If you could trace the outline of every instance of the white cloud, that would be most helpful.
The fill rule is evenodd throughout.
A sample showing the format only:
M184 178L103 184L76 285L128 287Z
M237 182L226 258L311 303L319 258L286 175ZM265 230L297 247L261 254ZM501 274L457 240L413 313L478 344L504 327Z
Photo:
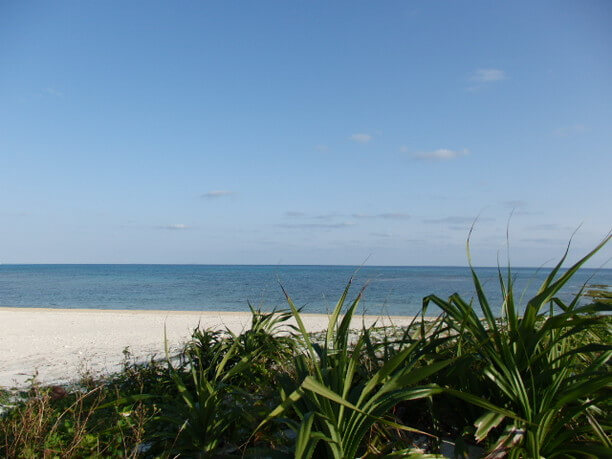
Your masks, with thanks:
M562 239L548 238L525 238L520 240L522 241L520 242L534 243L540 245L540 244L553 245L563 246L567 244L567 240Z
M58 97L62 97L64 96L63 92L51 87L50 87L43 89L43 93L47 95Z
M455 159L459 157L469 155L469 150L465 149L460 150L442 149L437 149L437 150L426 152L420 152L413 154L413 157L417 159L430 160L442 161Z
M552 231L569 230L573 229L570 227L555 223L549 223L547 224L540 224L529 226L526 227L527 230L546 231Z
M276 226L285 228L296 229L328 229L341 228L353 226L356 224L353 222L340 222L336 223L312 223L290 224L280 224Z
M502 204L507 208L513 209L518 208L522 208L527 206L527 202L520 200L511 200L507 201L504 201Z
M394 237L393 233L379 232L371 232L370 235L375 237L386 238L390 238Z
M391 219L409 219L410 215L406 213L400 212L387 212L389 213L370 214L356 213L352 215L353 218L364 219L372 219L376 218Z
M398 212L391 212L387 213L382 213L378 215L380 218L389 219L406 219L410 218L410 215L406 213Z
M190 228L190 227L184 224L169 224L171 225L167 225L158 227L159 229L174 230L185 230Z
M476 223L486 221L493 221L493 219L489 218L474 217L454 216L447 217L434 219L427 219L423 220L424 223L443 224L459 225Z
M472 75L469 80L482 83L487 83L491 82L500 81L506 79L506 75L503 70L491 68L485 69L477 69Z
M331 212L333 213L322 214L314 216L310 218L321 220L331 220L343 216L342 214L335 212Z
M200 196L203 198L217 198L229 196L236 194L237 193L233 191L223 190L213 190L205 193Z
M369 134L365 133L355 133L357 134L353 134L348 138L351 140L360 143L364 144L369 142L371 141L373 137Z
M321 152L325 152L329 151L329 147L327 145L321 144L319 144L315 146L315 150Z
M303 212L297 211L287 211L283 213L285 217L296 218L304 217L313 220L326 221L331 223L304 223L299 225L301 227L337 227L350 226L354 225L354 222L332 222L340 218L371 219L380 219L399 220L410 219L410 214L403 212L364 213L354 213L350 215L334 212L316 215L309 215ZM289 225L292 227L296 227L297 225Z
M449 217L435 219L430 219L422 220L426 223L439 223L460 224L466 224L473 223L475 219L474 217L468 217L453 216Z
M335 212L325 214L313 215L309 215L303 212L299 211L286 211L284 214L285 217L305 217L310 219L323 220L331 220L335 219L339 217L343 217L345 215Z

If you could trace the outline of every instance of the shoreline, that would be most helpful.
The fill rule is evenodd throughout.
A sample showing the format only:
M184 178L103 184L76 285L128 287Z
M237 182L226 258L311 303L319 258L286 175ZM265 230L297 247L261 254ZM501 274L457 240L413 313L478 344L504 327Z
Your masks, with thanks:
M189 339L194 328L198 326L218 330L228 329L237 334L250 325L251 312L219 311L133 310L0 307L0 388L21 387L37 372L36 380L44 384L64 384L77 380L84 374L100 376L119 371L124 360L124 351L128 349L133 360L141 362L164 356L164 329L171 352L176 351ZM386 316L367 315L353 317L351 327L359 327L364 323L369 326L376 323L382 326L404 326L410 323L414 316ZM306 329L313 332L321 331L327 327L329 315L301 313ZM291 318L287 324L296 324Z
M69 313L73 312L80 313L107 313L112 314L116 313L121 314L168 315L207 315L220 317L225 316L229 317L246 315L251 316L250 310L242 311L216 310L186 310L164 309L113 309L91 308L60 308L38 307L6 306L0 306L0 313L4 312L27 311L50 312ZM416 315L383 315L369 314L361 315L355 314L355 319L363 317L370 319L373 318L380 318L404 321L407 319L412 320ZM300 317L329 317L329 315L324 313L309 313L301 312ZM436 318L434 316L425 316L426 319ZM273 311L261 311L264 313L269 313Z

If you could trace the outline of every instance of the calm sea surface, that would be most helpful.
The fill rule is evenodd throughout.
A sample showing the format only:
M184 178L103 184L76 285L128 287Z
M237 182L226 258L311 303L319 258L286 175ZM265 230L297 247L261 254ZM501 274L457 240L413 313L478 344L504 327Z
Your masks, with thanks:
M188 265L0 265L0 306L27 307L178 310L200 311L205 310L248 311L248 301L267 310L286 306L280 285L282 284L298 306L304 306L304 312L319 313L331 310L351 275L356 274L350 298L354 298L363 284L368 283L360 312L375 314L410 315L419 312L423 296L434 293L444 298L457 291L468 299L473 296L474 291L468 268L462 267L413 267L285 266ZM612 270L582 269L565 288L562 297L568 298L579 290L584 282L612 285ZM517 293L533 294L548 271L529 268L513 269ZM476 268L492 303L499 304L500 298L496 268Z

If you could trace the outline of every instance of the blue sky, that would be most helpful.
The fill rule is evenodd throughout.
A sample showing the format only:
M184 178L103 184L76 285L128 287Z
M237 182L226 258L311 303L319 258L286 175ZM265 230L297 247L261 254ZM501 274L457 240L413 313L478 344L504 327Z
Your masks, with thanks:
M465 265L465 242L471 222L479 215L472 241L475 265L495 265L498 254L505 254L506 226L510 215L511 262L516 265L537 266L559 256L573 231L580 225L571 253L576 258L605 236L612 226L612 3L608 1L330 2L12 2L0 3L0 261L7 263L149 263L342 264ZM595 267L612 256L609 246L593 262Z

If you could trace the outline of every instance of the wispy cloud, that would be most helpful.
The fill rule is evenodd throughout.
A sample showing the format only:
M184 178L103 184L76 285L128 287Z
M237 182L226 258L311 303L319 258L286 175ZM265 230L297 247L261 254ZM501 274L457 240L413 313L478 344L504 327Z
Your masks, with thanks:
M527 226L526 228L527 230L544 231L550 231L569 230L572 228L570 227L553 223L549 223L547 224L542 224Z
M355 133L357 134L352 134L349 138L349 140L364 144L369 142L372 140L373 136L369 134L365 133Z
M236 194L236 192L227 190L213 190L205 193L201 195L202 198L206 198L211 199L224 197L231 196Z
M490 68L482 68L474 71L470 77L470 81L481 83L487 83L499 81L506 79L506 75L504 71L500 69Z
M293 229L330 229L350 227L356 224L353 222L338 222L336 223L310 223L288 224L278 224L277 226L279 227Z
M543 213L540 211L527 210L528 204L526 201L518 200L510 200L508 201L503 201L501 204L506 208L512 210L512 216L524 216L539 215Z
M410 215L406 213L396 212L390 212L388 213L382 213L378 215L380 218L389 219L409 219Z
M378 219L401 220L409 219L411 217L408 213L402 212L363 213L354 213L349 215L336 212L332 212L324 214L313 215L309 215L303 212L297 211L286 211L283 216L293 218L302 217L313 220L326 221L332 221L341 218L351 217L357 219Z
M451 216L442 218L434 219L426 219L422 221L425 223L430 223L439 224L441 223L457 225L460 224L470 224L475 221L475 217ZM484 218L478 218L478 221L489 221L492 219Z
M63 97L64 95L64 93L56 89L51 87L48 87L42 90L42 92L46 95L57 97Z
M385 213L371 214L358 213L352 214L352 218L365 219L372 219L376 218L389 219L395 219L399 220L404 219L409 219L410 215L406 213L400 212L389 212Z
M575 124L573 125L559 128L554 131L554 134L559 137L566 137L581 134L587 131L586 126L581 124Z
M531 211L519 209L520 210L516 210L511 214L514 216L528 216L541 215L544 213L541 211Z
M295 211L288 211L284 212L284 217L298 218L298 217L302 218L306 218L314 220L322 220L327 221L342 217L346 217L346 215L337 212L325 213L327 214L310 215L301 211Z
M337 218L342 217L345 215L335 212L331 212L331 213L316 215L311 217L311 218L319 220L331 220Z
M315 146L315 150L321 152L325 152L329 151L329 146L323 144L319 144Z
M459 225L452 225L448 226L448 229L454 231L466 231L469 227L470 224L466 223L465 224Z
M502 204L505 207L510 209L521 208L528 206L526 205L528 204L524 201L520 200L511 200L507 201L503 201Z
M172 224L168 225L164 225L156 227L157 229L170 230L183 230L190 229L191 227L187 225L183 224Z
M416 159L425 160L442 161L446 161L451 160L468 155L470 150L466 149L458 150L444 149L437 149L437 150L425 152L418 152L411 155Z
M395 236L391 233L379 232L371 232L370 235L375 237L382 238L391 238Z
M546 244L559 245L563 245L567 244L567 240L551 238L523 238L525 239L521 239L521 242L533 243L538 244Z

